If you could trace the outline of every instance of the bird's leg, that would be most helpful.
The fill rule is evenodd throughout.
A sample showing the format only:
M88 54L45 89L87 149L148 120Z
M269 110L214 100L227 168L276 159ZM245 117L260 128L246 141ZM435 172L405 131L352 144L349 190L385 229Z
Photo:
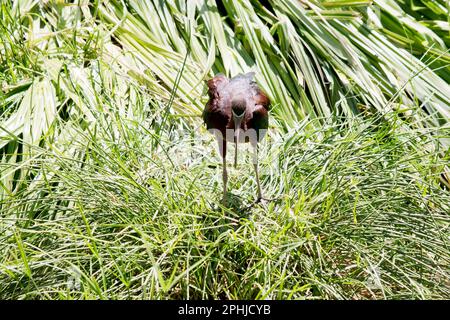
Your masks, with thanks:
M227 200L227 185L228 177L226 165L226 149L227 145L226 144L226 140L220 136L216 136L219 146L219 151L222 158L223 164L223 195L222 202L225 207Z
M222 201L224 206L226 205L227 201L227 184L228 178L226 164L226 158L227 157L223 156L223 197Z
M259 177L258 168L258 147L257 143L252 145L254 149L253 156L253 163L255 171L257 185L258 191L258 196L257 201L259 201L262 199L262 195Z

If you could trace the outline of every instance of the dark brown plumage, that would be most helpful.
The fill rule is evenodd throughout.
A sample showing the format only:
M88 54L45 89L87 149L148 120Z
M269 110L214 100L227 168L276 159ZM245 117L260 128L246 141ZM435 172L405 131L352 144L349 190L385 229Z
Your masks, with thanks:
M226 195L227 173L225 160L227 148L227 141L236 143L235 156L235 167L237 164L237 157L238 143L249 142L255 147L254 164L258 189L258 199L261 199L261 191L258 174L257 161L257 144L264 136L268 127L268 111L270 104L269 99L253 80L254 73L249 73L229 79L221 74L207 81L209 100L203 112L203 119L208 129L215 134L219 144L219 150L223 160L223 182L224 186L223 190L224 196L223 201L226 202ZM235 129L240 127L240 131Z

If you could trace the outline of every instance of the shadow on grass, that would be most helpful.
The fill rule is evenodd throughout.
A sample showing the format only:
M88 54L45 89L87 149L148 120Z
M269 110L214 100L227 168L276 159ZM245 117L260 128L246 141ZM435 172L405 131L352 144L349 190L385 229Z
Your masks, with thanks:
M221 203L213 202L215 203L210 203L211 207L210 214L205 215L203 218L203 223L211 227L209 235L214 234L216 236L229 230L237 230L242 225L243 221L252 219L252 214L254 213L254 209L261 208L267 209L268 205L273 202L278 202L282 199L256 199L250 200L227 191L227 203L225 206ZM212 238L208 237L210 240L214 240Z

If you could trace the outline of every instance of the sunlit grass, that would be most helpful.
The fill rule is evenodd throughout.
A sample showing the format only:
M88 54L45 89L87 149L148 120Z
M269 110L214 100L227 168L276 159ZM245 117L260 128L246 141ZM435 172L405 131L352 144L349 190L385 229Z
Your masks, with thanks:
M439 175L449 158L448 154L443 158L425 152L430 142L420 132L397 134L390 121L354 119L348 132L339 135L335 124L324 125L321 129L307 133L300 129L264 145L261 157L261 176L265 197L277 199L247 208L256 195L250 161L231 171L232 204L230 208L220 207L220 159L211 152L215 145L212 139L194 142L187 131L176 139L163 135L155 149L151 148L151 138L135 124L122 122L123 133L114 137L99 129L95 137L78 135L76 146L87 151L82 159L68 159L48 150L27 166L43 175L2 204L1 271L1 297L6 298L270 298L443 298L448 294L448 231L450 194L439 183Z
M421 1L422 7L410 7L407 1L311 1L232 1L217 6L214 1L163 2L123 1L76 2L42 1L0 2L0 298L41 299L178 299L182 298L251 299L441 299L449 297L449 172L450 111L448 15L449 4L444 1ZM248 154L243 154L237 169L230 167L231 206L221 207L221 163L213 137L202 126L200 114L206 100L204 79L218 72L232 75L255 69L258 82L273 100L269 134L261 145L260 164L263 193L270 201L251 205L256 196L256 184Z

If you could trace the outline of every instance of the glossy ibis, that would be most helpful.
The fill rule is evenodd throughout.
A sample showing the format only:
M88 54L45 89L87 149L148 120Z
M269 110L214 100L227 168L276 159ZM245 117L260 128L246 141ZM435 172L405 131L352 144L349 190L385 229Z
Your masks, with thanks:
M227 182L228 178L226 164L227 141L235 143L235 154L234 165L237 166L238 148L238 143L250 142L254 149L253 156L253 163L255 171L258 193L257 201L262 199L261 189L258 172L258 142L262 140L268 128L268 109L271 102L266 95L253 80L254 73L241 74L230 79L223 75L219 74L207 81L209 100L203 112L203 118L208 130L216 136L219 146L219 151L223 161L223 203L226 204L227 188Z

